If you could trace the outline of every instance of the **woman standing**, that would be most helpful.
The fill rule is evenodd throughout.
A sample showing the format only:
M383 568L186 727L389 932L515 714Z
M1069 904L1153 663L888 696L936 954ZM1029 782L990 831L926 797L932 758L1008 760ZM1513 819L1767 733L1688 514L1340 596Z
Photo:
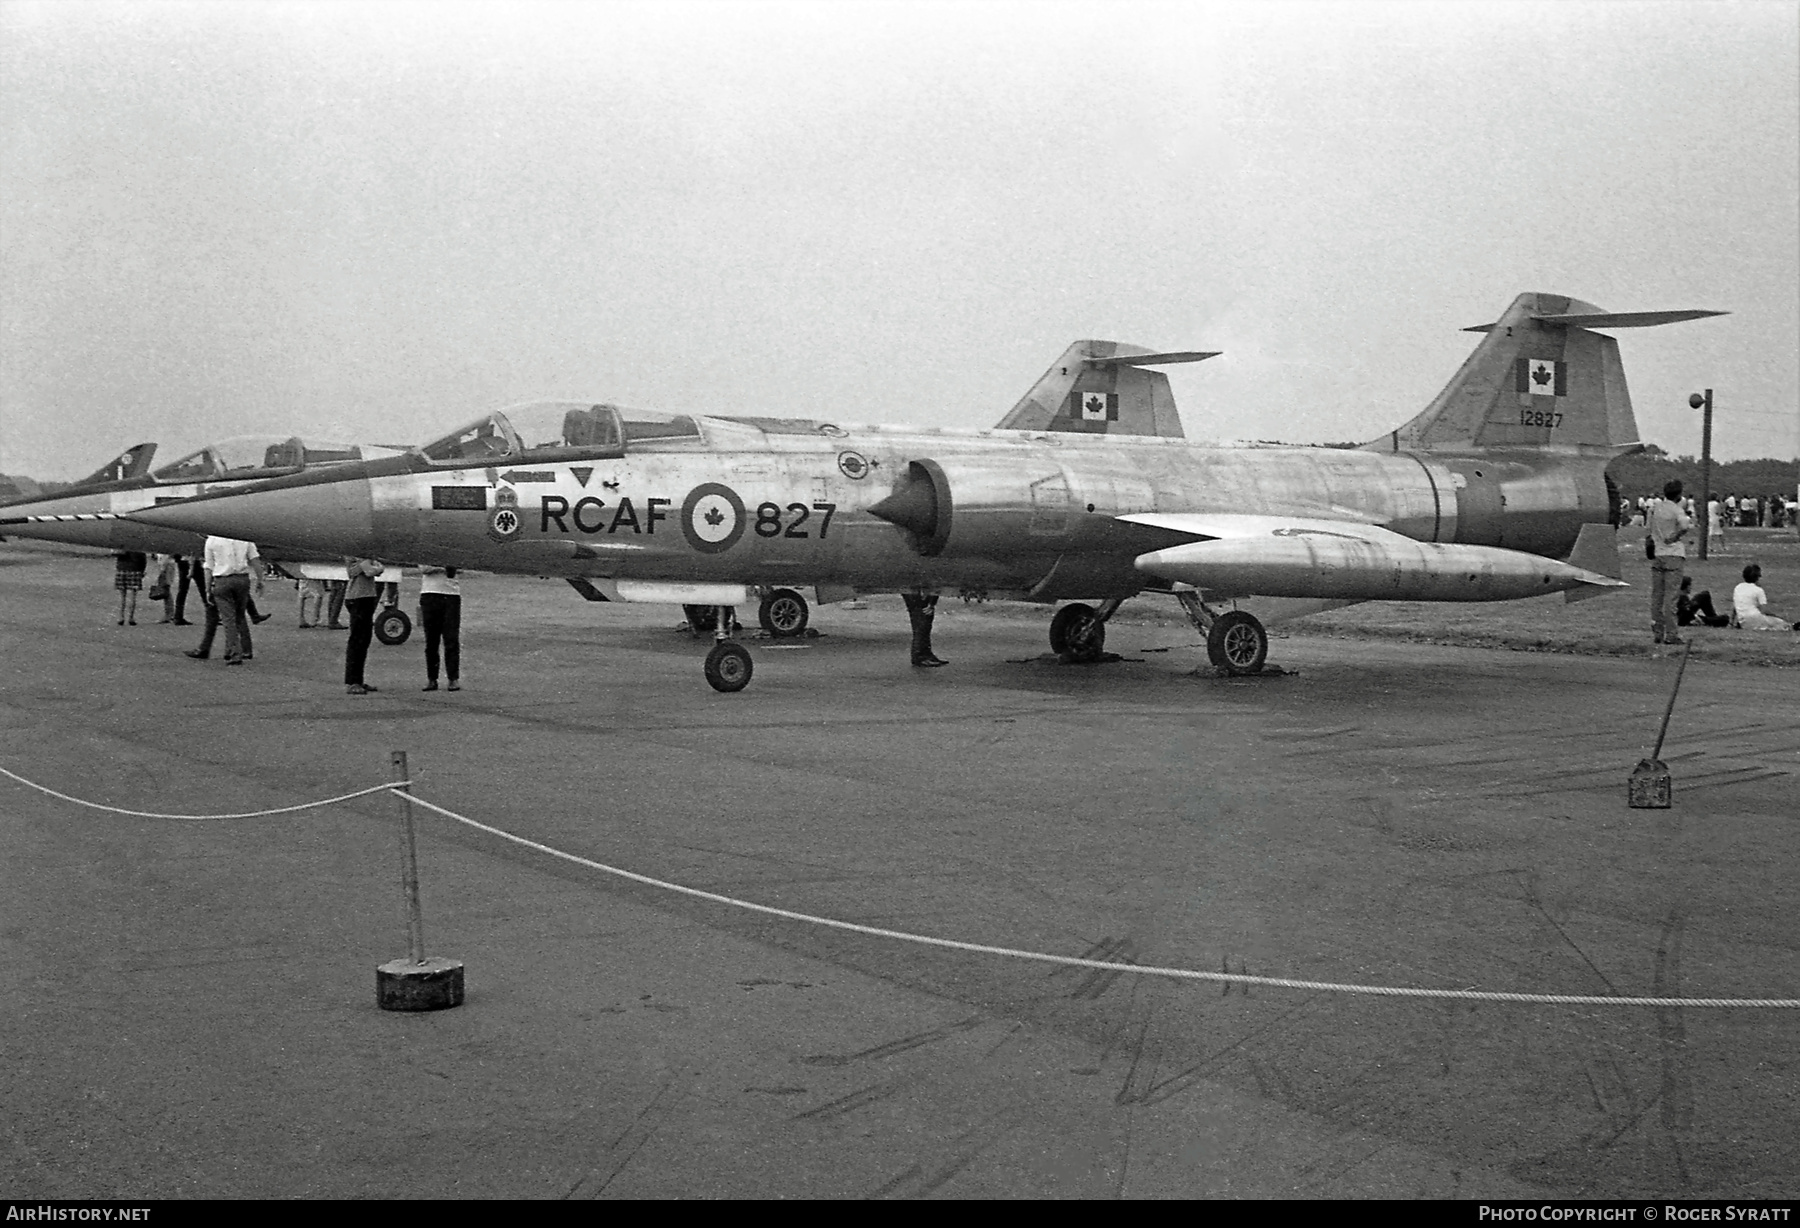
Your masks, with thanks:
M428 692L438 690L440 640L442 645L443 663L449 691L459 691L460 644L459 640L461 595L456 567L426 567L422 569L420 607L421 620L425 634L425 653L428 682L422 689Z
M120 595L118 625L128 625L127 602L129 598L129 623L136 626L135 611L138 593L142 587L147 561L145 553L127 551L116 554L115 586Z
M349 636L347 645L344 680L349 694L360 695L377 691L377 687L367 684L363 676L367 652L373 633L373 616L377 601L377 577L384 569L378 560L367 558L346 558L348 577L344 604L350 615Z

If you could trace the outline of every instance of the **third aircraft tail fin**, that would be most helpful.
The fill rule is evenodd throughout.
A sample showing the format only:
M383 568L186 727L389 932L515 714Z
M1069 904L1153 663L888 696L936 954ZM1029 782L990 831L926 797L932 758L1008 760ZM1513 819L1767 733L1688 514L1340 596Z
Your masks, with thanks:
M1616 340L1591 329L1649 326L1726 314L1702 310L1614 313L1562 296L1530 293L1520 294L1497 322L1465 330L1486 334L1479 345L1426 410L1400 428L1365 445L1366 449L1467 451L1486 448L1584 447L1622 449L1637 441L1637 429Z
M997 426L1005 429L1184 437L1167 375L1144 368L1155 365L1192 362L1216 356L1216 352L1154 352L1135 345L1087 339L1070 346Z
M138 478L148 471L158 445L153 442L139 444L127 450L75 485L81 486L94 485Z

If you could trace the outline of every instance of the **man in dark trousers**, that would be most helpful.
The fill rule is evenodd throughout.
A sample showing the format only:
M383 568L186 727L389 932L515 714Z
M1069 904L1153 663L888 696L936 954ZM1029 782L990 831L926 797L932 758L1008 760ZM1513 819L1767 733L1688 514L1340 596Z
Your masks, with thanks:
M904 592L902 596L910 619L912 636L911 647L911 664L916 667L936 667L946 665L946 661L937 657L932 650L931 635L938 595L934 593Z
M185 617L185 606L191 583L201 585L201 601L207 600L199 567L193 564L184 556L176 555L174 559L179 578L177 595L175 599L173 621L174 625L192 625Z
M373 629L373 617L378 597L378 587L375 577L381 574L383 567L379 560L364 558L345 558L348 575L344 605L350 616L349 635L346 652L344 679L348 694L361 695L379 690L364 681L364 667Z

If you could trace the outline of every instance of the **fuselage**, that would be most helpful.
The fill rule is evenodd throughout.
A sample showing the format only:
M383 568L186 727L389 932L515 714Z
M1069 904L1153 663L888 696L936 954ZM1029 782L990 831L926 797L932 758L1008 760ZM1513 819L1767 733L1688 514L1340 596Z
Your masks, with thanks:
M1416 540L1498 546L1553 557L1568 553L1582 524L1608 520L1603 472L1610 450L1574 449L1462 455L1291 447L1216 447L1179 439L988 430L963 431L712 417L693 419L695 433L592 448L561 447L494 457L433 460L423 452L264 485L256 495L193 503L182 514L207 516L209 530L312 551L366 554L392 561L568 577L841 585L872 593L916 586L1055 599L1130 596L1147 584L1134 557L1193 539L1188 535L1116 519L1132 513L1259 513L1348 520L1382 526Z

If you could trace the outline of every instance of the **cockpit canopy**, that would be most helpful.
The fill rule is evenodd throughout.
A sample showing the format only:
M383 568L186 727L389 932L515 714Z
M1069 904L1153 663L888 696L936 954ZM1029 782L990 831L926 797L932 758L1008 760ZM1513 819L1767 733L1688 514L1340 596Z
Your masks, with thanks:
M628 445L650 441L700 440L698 422L686 415L582 402L551 401L530 403L491 413L417 450L431 463L447 465L556 460L566 455L622 454Z
M364 450L355 445L304 438L267 435L248 435L217 441L153 472L152 477L159 482L188 482L230 479L259 479L296 471L305 467L364 459Z

